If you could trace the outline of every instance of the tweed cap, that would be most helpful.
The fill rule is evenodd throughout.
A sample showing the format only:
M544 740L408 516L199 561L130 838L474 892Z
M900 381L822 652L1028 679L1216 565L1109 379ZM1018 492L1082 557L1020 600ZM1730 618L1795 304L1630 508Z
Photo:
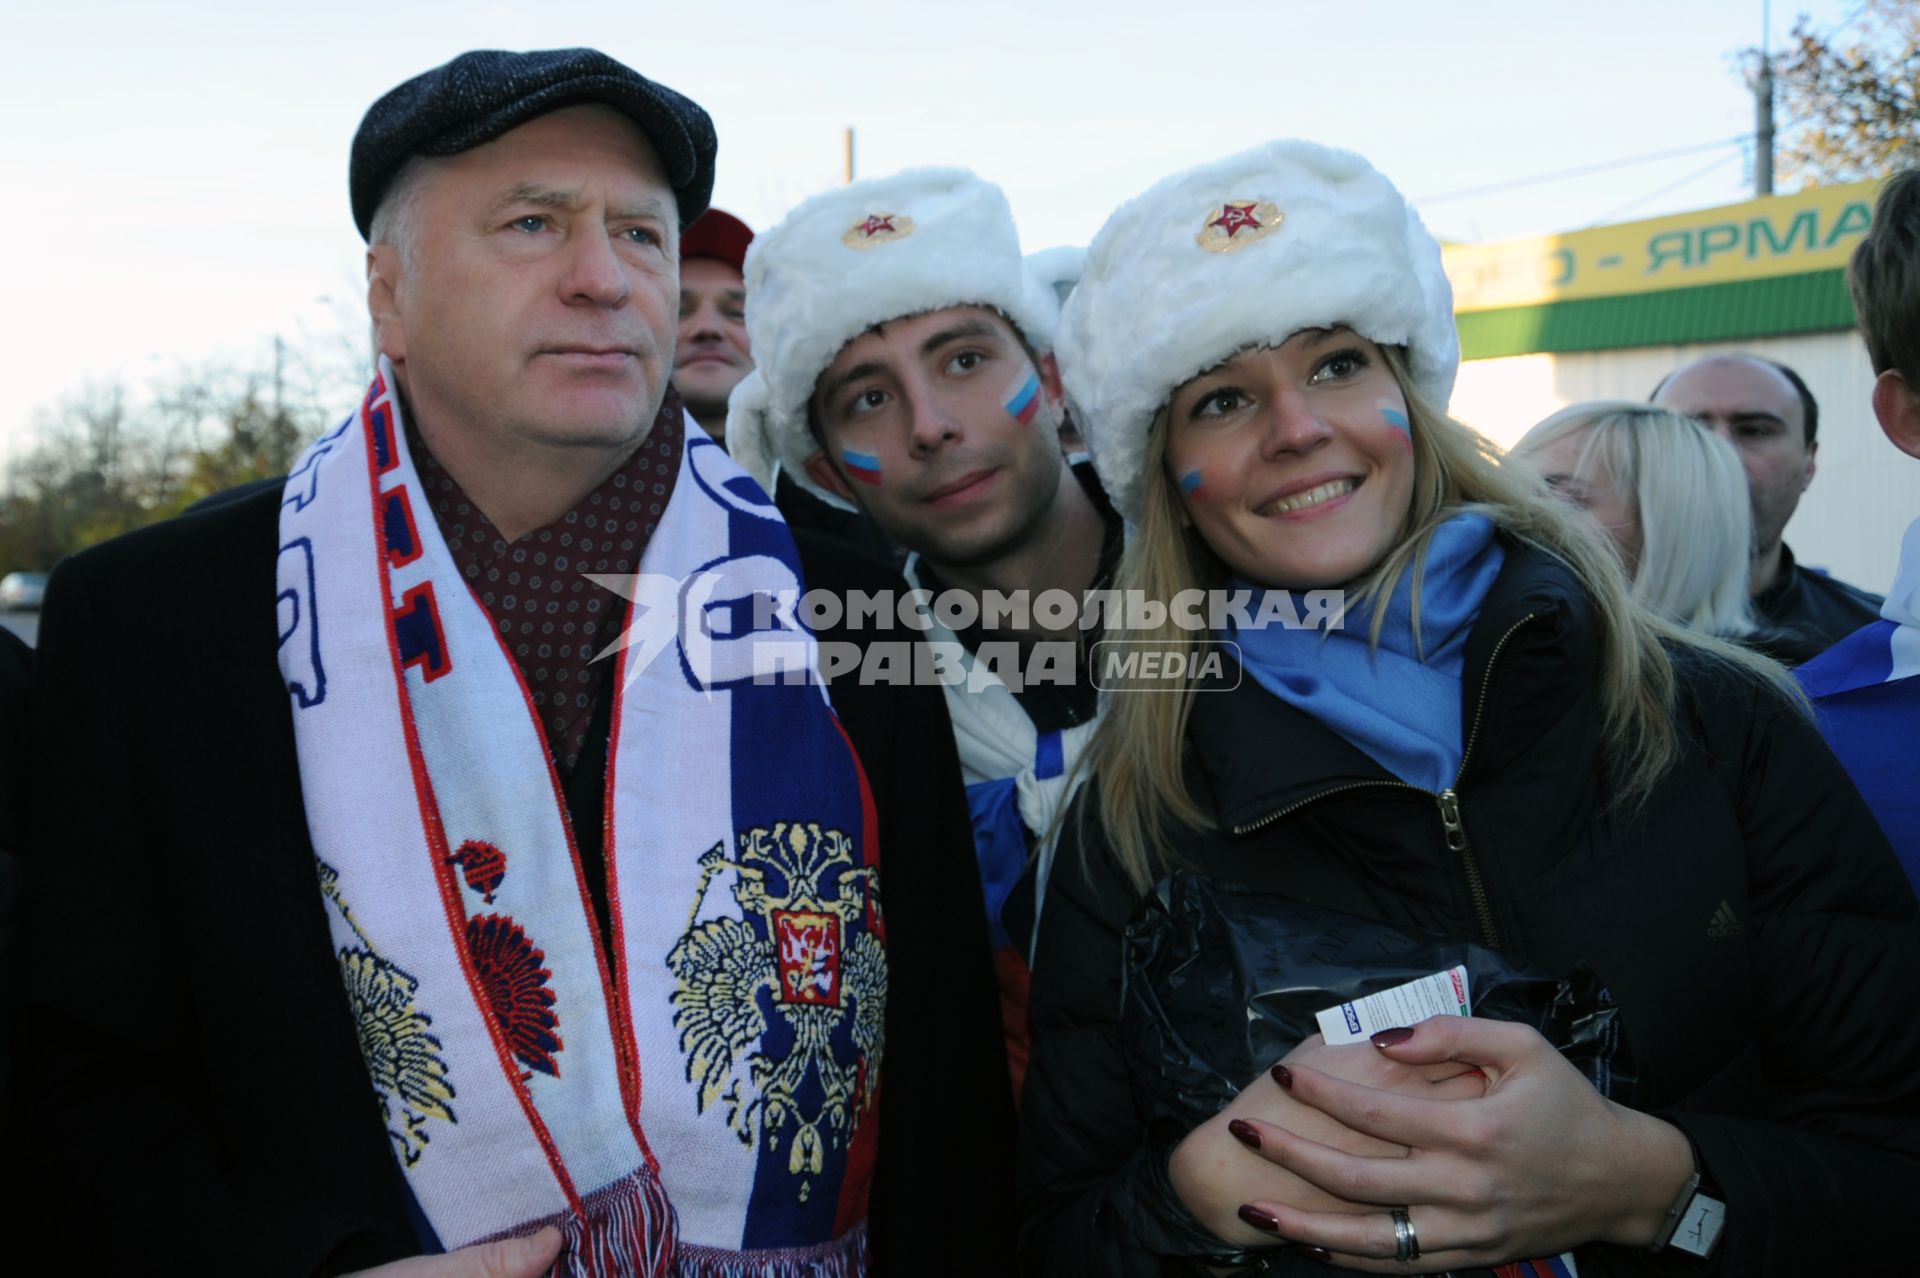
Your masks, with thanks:
M394 176L412 156L451 156L488 142L540 115L574 104L601 103L625 113L647 136L659 156L677 198L679 220L683 228L706 209L712 189L717 141L711 119L699 105L595 49L578 48L520 53L495 50L469 51L388 91L369 108L352 141L349 189L355 222L363 237L370 238L373 216Z

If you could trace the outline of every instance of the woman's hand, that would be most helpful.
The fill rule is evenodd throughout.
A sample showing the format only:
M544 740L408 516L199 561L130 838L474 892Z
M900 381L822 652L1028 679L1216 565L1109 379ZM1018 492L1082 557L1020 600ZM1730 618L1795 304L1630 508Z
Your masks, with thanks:
M1374 1039L1381 1055L1407 1068L1468 1061L1485 1069L1491 1081L1484 1100L1451 1104L1352 1081L1306 1061L1294 1063L1287 1089L1292 1101L1372 1139L1409 1150L1404 1156L1367 1154L1289 1128L1257 1124L1261 1156L1344 1205L1338 1210L1302 1205L1297 1194L1244 1200L1283 1238L1327 1250L1334 1264L1379 1272L1417 1272L1492 1265L1516 1259L1551 1256L1587 1241L1650 1246L1694 1167L1688 1141L1674 1126L1607 1101L1534 1030L1522 1025L1459 1017L1435 1017L1409 1030L1388 1031ZM1396 1263L1396 1225L1388 1210L1403 1205L1416 1234L1419 1260ZM1376 1204L1371 1211L1355 1212L1354 1203Z
M1315 1144L1359 1155L1406 1157L1407 1147L1361 1133L1286 1094L1265 1072L1250 1083L1226 1109L1190 1133L1174 1151L1169 1169L1173 1187L1191 1214L1220 1238L1238 1247L1273 1243L1273 1236L1247 1222L1239 1209L1251 1202L1284 1202L1311 1212L1377 1212L1370 1204L1348 1202L1328 1193L1255 1152L1264 1132L1289 1131ZM1475 1067L1447 1062L1406 1065L1364 1043L1329 1048L1317 1033L1288 1053L1281 1063L1289 1068L1305 1067L1370 1088L1424 1098L1450 1100L1481 1097L1487 1079Z

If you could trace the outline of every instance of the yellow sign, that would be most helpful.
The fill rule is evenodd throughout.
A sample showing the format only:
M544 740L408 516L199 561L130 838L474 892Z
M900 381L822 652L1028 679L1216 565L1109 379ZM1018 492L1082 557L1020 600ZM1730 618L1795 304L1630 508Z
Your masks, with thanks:
M1453 286L1456 312L1472 312L1571 300L1633 294L1842 268L1868 226L1879 181L1808 190L1695 212L1556 235L1443 248L1444 268Z

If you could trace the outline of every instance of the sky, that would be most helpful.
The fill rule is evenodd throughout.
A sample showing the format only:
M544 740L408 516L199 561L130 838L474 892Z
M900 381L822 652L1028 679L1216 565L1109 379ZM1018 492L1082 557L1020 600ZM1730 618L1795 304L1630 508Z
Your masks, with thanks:
M1301 136L1359 151L1398 184L1441 238L1490 241L1734 202L1751 194L1746 156L1727 141L1752 131L1754 110L1734 55L1762 40L1764 0L1477 0L1449 5L1379 0L1050 0L887 3L883 0L734 0L734 4L402 2L283 6L192 0L166 4L0 1L0 182L15 228L0 244L0 462L26 439L37 414L89 384L123 381L135 394L189 365L266 362L276 335L300 349L349 347L364 333L363 248L350 217L346 179L349 140L367 105L392 86L469 48L596 46L700 102L714 117L720 141L715 203L764 228L800 199L842 181L843 129L853 128L858 176L929 164L964 164L1006 188L1027 250L1087 242L1116 205L1170 172L1279 136ZM1813 0L1771 9L1776 49L1802 9L1827 26L1850 15L1857 0ZM1543 174L1685 148L1690 153L1574 179L1512 186Z

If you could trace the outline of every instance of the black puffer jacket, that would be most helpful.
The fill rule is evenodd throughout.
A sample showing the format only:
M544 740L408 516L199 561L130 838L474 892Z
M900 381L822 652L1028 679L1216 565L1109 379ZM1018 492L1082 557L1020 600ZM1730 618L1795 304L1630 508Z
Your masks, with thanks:
M1728 1206L1727 1228L1715 1260L1682 1271L1781 1274L1840 1271L1853 1256L1912 1258L1903 1222L1920 1193L1920 910L1872 817L1816 732L1789 703L1745 674L1689 654L1680 657L1682 758L1639 809L1612 808L1599 745L1598 652L1585 594L1557 560L1513 546L1465 650L1466 758L1453 790L1439 795L1401 783L1330 729L1252 683L1199 696L1189 730L1189 781L1221 831L1193 834L1185 849L1198 871L1416 933L1481 942L1547 974L1590 963L1617 999L1646 1107L1681 1126ZM1034 1052L1022 1114L1023 1255L1030 1271L1052 1275L1182 1272L1180 1232L1194 1227L1167 1190L1165 1159L1181 1133L1147 1130L1133 1098L1118 1031L1121 932L1140 901L1117 871L1096 822L1087 823L1084 863L1071 822L1043 912L1032 1004ZM1674 1265L1615 1247L1579 1251L1581 1274L1656 1272ZM1281 1252L1278 1267L1326 1270Z

